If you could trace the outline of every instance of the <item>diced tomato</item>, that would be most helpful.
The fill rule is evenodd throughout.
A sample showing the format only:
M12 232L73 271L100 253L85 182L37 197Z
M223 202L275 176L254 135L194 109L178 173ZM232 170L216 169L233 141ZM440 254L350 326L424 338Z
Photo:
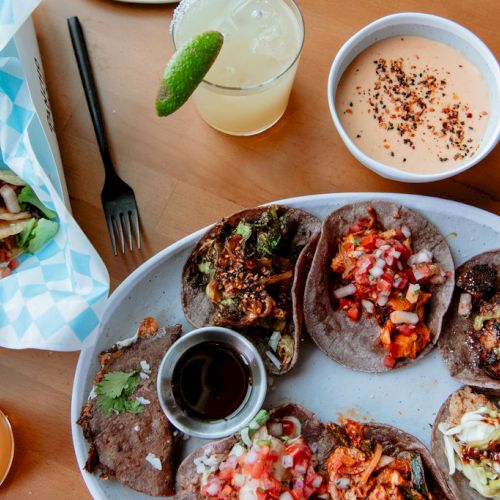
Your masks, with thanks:
M264 471L264 463L260 460L258 460L258 461L254 463L252 468L251 475L253 479L260 479Z
M356 233L362 231L363 229L362 225L359 223L353 224L355 225L350 226L349 231L350 234Z
M392 283L394 278L394 277L391 271L387 271L382 274L381 279L388 281L390 283Z
M407 268L400 273L401 275L405 274L408 280L411 284L416 284L417 282L414 275L412 270L409 268Z
M229 468L225 468L225 469L220 470L219 475L220 479L225 481L229 481L231 480L234 473L234 469Z
M293 422L285 419L286 420L282 420L282 427L284 435L288 436L293 435L295 430L295 426Z
M411 251L409 250L407 246L398 241L394 241L394 249L399 252L400 252L400 260L404 262L406 262L411 255Z
M229 497L233 491L233 488L228 484L222 489L222 493L221 491L223 497Z
M385 367L392 369L394 367L396 360L390 355L386 355L383 362Z
M300 488L294 487L292 491L290 492L292 496L295 500L302 500L304 497L303 492L303 488Z
M378 282L377 285L377 289L379 292L386 293L390 293L392 289L392 282L386 281L387 280L381 278Z
M375 234L371 234L366 236L361 239L360 244L365 248L371 250L375 248L376 239L376 235Z
M400 333L403 335L408 336L415 332L416 328L416 326L414 325L407 325L403 324L398 326L399 333Z
M407 278L403 277L399 283L396 287L397 290L402 290L407 286L409 281Z
M405 235L403 233L400 229L396 229L394 238L398 240L403 240L405 239Z
M355 303L354 303L347 309L346 313L349 318L354 321L358 320L360 316L360 309L359 304Z
M14 259L10 261L8 265L9 269L14 270L20 266L18 259Z
M340 304L339 302L340 309L347 309L349 308L351 304L351 300L345 298L341 298L343 299L340 299Z

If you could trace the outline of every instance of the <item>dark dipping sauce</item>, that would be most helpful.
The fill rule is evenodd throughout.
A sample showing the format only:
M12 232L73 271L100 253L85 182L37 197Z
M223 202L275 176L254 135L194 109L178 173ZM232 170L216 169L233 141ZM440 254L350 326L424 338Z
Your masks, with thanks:
M224 343L206 341L191 347L181 356L174 369L172 380L172 389L175 400L185 413L193 417L212 420L220 419L228 416L237 410L244 401L251 383L250 370L246 359L239 353Z

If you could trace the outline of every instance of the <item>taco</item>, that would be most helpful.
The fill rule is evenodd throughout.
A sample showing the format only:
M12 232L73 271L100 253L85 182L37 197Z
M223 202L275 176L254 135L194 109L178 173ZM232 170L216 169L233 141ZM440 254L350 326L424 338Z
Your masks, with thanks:
M88 401L83 407L78 422L90 446L88 458L84 468L87 472L98 473L102 479L114 479L135 490L148 495L157 496L174 495L175 487L174 454L178 434L165 416L160 406L156 390L156 379L159 365L165 353L181 334L180 325L160 328L154 318L146 318L141 324L135 337L119 343L99 355L100 369L95 378L95 384Z
M363 424L350 420L345 420L340 424L328 424L327 429L336 446L327 460L328 491L331 498L336 500L367 499L391 499L432 500L453 499L452 493L442 474L428 450L417 438L401 430L389 425L374 423Z
M314 236L319 233L320 223L317 218L300 209L274 205L245 210L235 214L217 223L199 240L184 266L182 280L182 302L185 315L189 322L196 327L215 325L234 329L245 335L257 346L270 372L274 374L283 374L290 370L297 361L299 346L303 323L302 309L304 285L315 245Z
M323 223L321 234L306 285L304 307L306 328L313 340L324 353L337 362L353 369L368 372L383 372L412 363L426 355L438 340L444 315L451 299L454 284L452 256L445 240L431 223L413 210L385 201L352 203L332 212Z
M178 470L176 478L177 497L181 500L235 498L256 498L305 499L309 498L340 499L391 498L438 499L450 498L445 481L426 448L415 438L393 427L379 424L359 424L347 419L341 426L334 424L324 425L315 415L299 405L286 404L268 412L261 411L252 423L238 434L206 445L198 449L184 460Z
M452 376L464 383L479 387L491 388L500 391L500 249L477 255L460 266L456 272L456 286L451 305L445 318L442 334L439 341L440 353Z
M0 169L0 278L10 275L12 270L17 267L17 257L25 252L34 253L43 247L57 233L59 225L55 220L57 214L46 207L38 198L33 189L29 186L12 171Z
M500 393L466 386L455 392L445 401L437 415L432 432L432 453L438 465L445 474L449 475L449 484L456 498L466 500L479 500L485 498L500 499Z

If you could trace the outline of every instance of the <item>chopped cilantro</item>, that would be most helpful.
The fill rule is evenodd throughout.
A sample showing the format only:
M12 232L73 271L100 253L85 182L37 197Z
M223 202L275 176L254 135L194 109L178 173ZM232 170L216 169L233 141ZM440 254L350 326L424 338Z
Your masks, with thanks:
M404 297L403 293L399 293L398 296L398 298L403 299Z
M353 241L356 246L360 245L360 240L358 239L354 239Z
M420 294L421 290L419 289L415 289L417 290L414 290L413 294L416 295Z
M127 412L132 413L142 413L145 407L137 401L130 401L129 398L137 387L140 381L139 372L136 370L131 372L127 372L119 371L107 373L100 382L96 384L95 391L97 395L97 404L101 411L105 414L112 412L119 413Z

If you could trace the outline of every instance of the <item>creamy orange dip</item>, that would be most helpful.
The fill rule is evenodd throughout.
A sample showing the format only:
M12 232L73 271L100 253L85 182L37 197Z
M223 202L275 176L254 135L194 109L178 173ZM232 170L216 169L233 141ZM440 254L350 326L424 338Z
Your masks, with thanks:
M387 165L409 172L427 174L450 170L465 160L474 156L479 148L488 120L489 103L487 86L478 68L458 51L448 45L419 36L398 36L382 40L367 48L353 61L342 76L337 89L336 108L344 129L356 145L368 156Z

